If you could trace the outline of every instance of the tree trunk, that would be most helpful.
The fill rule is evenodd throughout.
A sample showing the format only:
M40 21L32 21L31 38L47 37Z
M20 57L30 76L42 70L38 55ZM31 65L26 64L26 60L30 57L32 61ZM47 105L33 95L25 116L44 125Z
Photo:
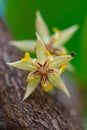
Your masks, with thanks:
M82 130L81 127L80 123L78 120L78 119L77 115L74 115L74 117L70 114L70 110L61 103L55 98L57 97L51 94L45 93L41 90L40 86L36 89L26 101L22 101L24 93L25 93L26 85L25 81L27 74L27 72L10 67L7 64L6 66L6 62L10 62L18 60L22 57L22 54L16 49L15 48L8 45L8 40L12 39L11 35L10 34L5 26L1 20L0 23L0 69L0 130ZM73 111L75 111L74 108Z

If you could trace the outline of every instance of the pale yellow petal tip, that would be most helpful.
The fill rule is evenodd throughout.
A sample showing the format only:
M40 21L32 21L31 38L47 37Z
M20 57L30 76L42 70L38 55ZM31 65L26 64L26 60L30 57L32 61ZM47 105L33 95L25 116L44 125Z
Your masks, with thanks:
M19 41L9 41L8 43L9 45L17 47L19 49L21 49L21 42Z
M30 60L30 54L27 52L26 51L24 58L21 59L22 62L28 62L26 61Z
M76 69L73 65L69 63L67 66L67 68L70 72L74 73L76 70Z
M14 46L17 44L17 41L11 40L7 42L9 43L7 44Z
M77 24L76 24L71 27L74 27L76 31L79 29L79 25Z
M10 45L14 45L14 41L9 41L8 44Z
M27 89L25 93L25 94L22 100L23 101L27 99L30 95L29 96Z
M23 99L21 100L24 101L29 97L25 95Z
M69 92L67 91L66 95L70 98L71 96Z
M6 63L7 65L12 66L15 64L13 63Z
M71 96L68 90L66 89L68 88L64 88L62 91L70 98Z
M66 87L63 89L63 91L70 99L71 96L69 92Z
M39 10L37 10L36 13L36 17L40 17L41 15Z
M12 63L7 63L5 64L10 65Z

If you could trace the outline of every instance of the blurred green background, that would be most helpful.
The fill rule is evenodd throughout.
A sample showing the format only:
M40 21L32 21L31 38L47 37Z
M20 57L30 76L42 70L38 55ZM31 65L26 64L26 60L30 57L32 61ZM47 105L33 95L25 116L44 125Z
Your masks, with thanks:
M78 24L80 28L79 29L72 38L65 46L67 47L70 52L73 51L75 51L77 55L76 56L72 63L76 68L77 69L76 74L76 76L79 82L80 86L82 90L87 91L87 0L45 0L41 1L43 0L0 0L0 14L3 19L11 31L15 39L35 39L35 12L39 9L41 13L49 28L51 33L52 33L52 28L55 26L59 28L60 29L64 29L72 25L77 24ZM84 103L87 105L86 100L87 96L86 95ZM86 106L85 110L87 107L87 106Z

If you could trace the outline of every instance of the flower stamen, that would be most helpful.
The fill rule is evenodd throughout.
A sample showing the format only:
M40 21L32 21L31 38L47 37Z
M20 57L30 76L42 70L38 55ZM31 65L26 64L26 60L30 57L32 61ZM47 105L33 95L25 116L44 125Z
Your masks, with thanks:
M60 69L60 73L63 73L65 71L66 67L66 65L63 65Z
M51 53L47 50L46 49L47 56L51 56Z
M42 88L45 92L49 92L48 91L53 89L53 87L48 81L42 82L44 81L41 82Z
M26 61L30 60L30 54L27 52L26 51L24 58L21 59L22 62L28 62Z

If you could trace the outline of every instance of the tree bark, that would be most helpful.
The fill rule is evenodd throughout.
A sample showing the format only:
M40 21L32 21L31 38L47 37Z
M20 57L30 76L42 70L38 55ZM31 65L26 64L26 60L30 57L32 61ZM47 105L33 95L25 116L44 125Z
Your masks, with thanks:
M70 110L66 107L60 102L56 98L56 96L51 94L45 93L42 91L40 86L36 89L26 101L22 101L24 93L25 93L26 85L25 81L27 74L27 72L10 67L7 64L6 66L6 62L10 62L15 61L21 58L22 57L22 53L20 52L15 48L9 45L8 44L8 40L12 39L12 37L7 29L1 20L0 21L0 67L0 130L46 130L82 130L80 123L78 120L78 116L76 115L74 115L74 117L70 114ZM72 111L76 112L75 111L74 108Z

